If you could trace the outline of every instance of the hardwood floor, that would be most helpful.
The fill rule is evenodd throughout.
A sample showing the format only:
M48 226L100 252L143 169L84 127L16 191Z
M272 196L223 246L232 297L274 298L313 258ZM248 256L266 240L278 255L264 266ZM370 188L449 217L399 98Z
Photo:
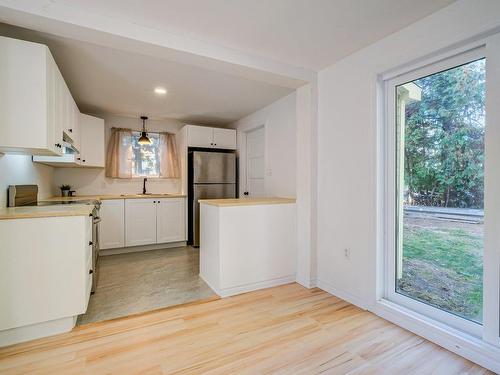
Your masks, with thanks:
M149 313L81 326L69 333L0 349L0 373L7 374L230 374L318 374L487 374L486 370L374 315L317 289L308 290L295 283L283 286L249 293L233 297L189 304L159 310Z

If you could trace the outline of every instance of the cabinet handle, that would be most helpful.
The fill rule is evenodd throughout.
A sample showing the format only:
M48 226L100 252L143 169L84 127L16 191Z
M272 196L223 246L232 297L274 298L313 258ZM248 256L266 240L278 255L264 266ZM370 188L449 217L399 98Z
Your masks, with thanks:
M71 132L72 134L73 130L74 129L68 129L70 133Z
M245 194L243 195L248 196L249 194L249 192L247 191L243 193Z
M61 148L62 147L60 143L56 143L55 146L59 148Z
M91 268L89 271L89 274L93 274L93 270Z
M94 244L93 243L92 241L89 241L89 246Z
M85 158L84 160L83 158L82 162L86 162Z
M81 160L81 158L79 157L77 157L77 160Z

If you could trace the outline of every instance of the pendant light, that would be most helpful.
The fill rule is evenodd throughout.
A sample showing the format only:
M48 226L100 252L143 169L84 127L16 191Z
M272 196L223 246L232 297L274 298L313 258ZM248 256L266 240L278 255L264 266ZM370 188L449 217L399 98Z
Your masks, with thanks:
M145 126L145 123L148 118L147 116L141 116L141 117L143 124L143 128L141 133L141 137L139 138L138 143L141 145L147 145L151 144L151 140L148 138Z

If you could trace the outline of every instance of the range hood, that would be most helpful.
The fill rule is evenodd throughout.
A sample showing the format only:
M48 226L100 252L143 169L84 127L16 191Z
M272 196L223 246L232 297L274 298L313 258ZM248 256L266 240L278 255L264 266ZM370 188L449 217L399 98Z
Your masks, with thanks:
M63 154L60 156L33 156L32 158L33 162L35 162L56 167L77 167L81 166L79 155L79 150L75 148L73 144L66 141L66 139L64 136L62 144Z

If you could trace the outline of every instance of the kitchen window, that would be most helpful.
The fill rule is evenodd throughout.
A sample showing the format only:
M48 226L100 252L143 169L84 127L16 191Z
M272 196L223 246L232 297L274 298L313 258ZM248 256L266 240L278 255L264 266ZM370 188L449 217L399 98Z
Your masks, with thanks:
M139 144L138 141L141 135L141 132L133 131L130 138L124 138L124 142L130 140L132 152L131 159L132 177L135 178L145 177L149 178L160 177L160 165L159 134L157 133L148 133L148 137L152 142L149 144Z
M106 167L106 176L112 178L132 179L133 178L180 178L180 171L175 134L165 132L153 133L148 133L151 144L140 144L139 139L142 133L130 129L112 128L107 150Z

